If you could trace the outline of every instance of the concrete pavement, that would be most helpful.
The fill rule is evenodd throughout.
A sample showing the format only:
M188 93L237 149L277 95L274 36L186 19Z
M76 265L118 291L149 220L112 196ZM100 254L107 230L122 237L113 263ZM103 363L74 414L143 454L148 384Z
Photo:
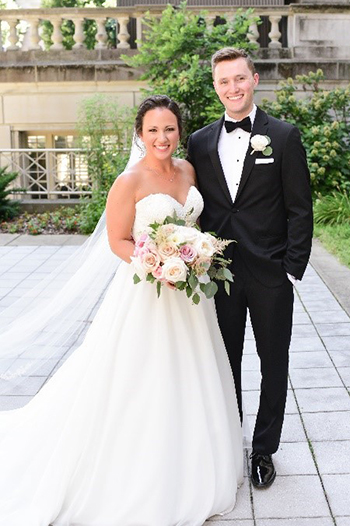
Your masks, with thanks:
M238 491L237 504L233 512L223 517L214 517L205 524L216 526L350 526L350 288L350 271L325 251L319 243L315 241L310 264L304 279L295 289L295 302L294 323L290 357L290 376L286 414L280 449L273 457L278 475L274 484L268 490L255 490L249 482L247 465L244 484ZM76 249L74 245L83 242L83 236L22 236L1 234L0 239L0 312ZM247 326L244 359L244 405L252 429L258 404L259 384L259 363L251 327ZM18 407L28 400L47 378L43 377L32 389L20 396L0 398L0 404L7 407Z

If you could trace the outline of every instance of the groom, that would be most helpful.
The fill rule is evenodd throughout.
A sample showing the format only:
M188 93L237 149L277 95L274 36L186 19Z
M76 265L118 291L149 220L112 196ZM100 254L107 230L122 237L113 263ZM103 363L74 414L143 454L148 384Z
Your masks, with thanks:
M271 456L278 449L283 422L287 390L288 356L291 335L293 304L293 282L302 278L309 259L312 235L312 203L305 152L297 128L292 125L269 116L254 104L253 97L259 78L252 61L244 50L224 47L212 56L212 70L215 91L225 108L225 116L191 135L188 144L188 159L194 166L205 205L201 218L201 229L216 232L220 237L234 239L238 243L232 243L227 254L233 260L232 265L235 280L229 297L221 287L216 296L216 305L219 322L234 376L238 401L241 411L241 366L247 310L249 311L261 367L261 381L260 402L253 437L251 479L254 486L259 488L271 485L276 475Z

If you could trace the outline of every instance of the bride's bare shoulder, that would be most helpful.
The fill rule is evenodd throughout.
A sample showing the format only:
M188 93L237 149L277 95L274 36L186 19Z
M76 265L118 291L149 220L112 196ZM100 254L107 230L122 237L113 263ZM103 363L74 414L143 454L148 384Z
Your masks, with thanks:
M189 178L191 184L196 185L196 175L195 171L193 167L187 160L181 159L176 159L176 165L179 169L181 173L185 176Z
M111 188L109 192L109 196L121 195L130 197L135 197L137 189L139 185L140 179L140 170L137 164L123 171L116 179Z

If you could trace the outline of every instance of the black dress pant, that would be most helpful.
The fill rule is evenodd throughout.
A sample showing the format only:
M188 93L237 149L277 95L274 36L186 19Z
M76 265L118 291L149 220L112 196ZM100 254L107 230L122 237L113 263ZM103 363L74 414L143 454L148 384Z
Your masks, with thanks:
M253 437L253 450L261 454L272 454L278 449L282 428L287 393L288 371L288 356L291 336L293 305L293 287L287 276L282 285L271 288L260 283L252 274L244 263L237 250L234 250L232 269L234 274L234 282L231 286L231 292L229 297L221 287L215 297L217 313L220 327L231 365L235 383L239 408L242 415L241 368L247 312L248 308L260 361L261 381L260 402Z

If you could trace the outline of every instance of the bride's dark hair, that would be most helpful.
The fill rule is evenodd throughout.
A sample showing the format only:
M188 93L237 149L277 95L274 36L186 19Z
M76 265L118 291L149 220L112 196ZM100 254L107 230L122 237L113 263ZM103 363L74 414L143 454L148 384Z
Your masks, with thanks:
M167 96L165 95L154 95L146 98L140 105L136 116L135 123L135 131L138 136L142 131L143 121L145 114L149 111L154 109L159 108L169 109L175 116L177 120L179 130L180 138L182 134L182 119L180 110L178 104Z

